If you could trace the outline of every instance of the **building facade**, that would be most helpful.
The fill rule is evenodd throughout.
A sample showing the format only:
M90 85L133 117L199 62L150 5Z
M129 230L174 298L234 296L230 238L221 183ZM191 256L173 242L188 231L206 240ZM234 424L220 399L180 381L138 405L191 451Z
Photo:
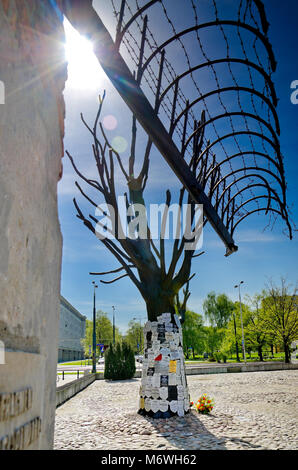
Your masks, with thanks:
M84 348L81 343L81 340L85 337L86 317L81 314L62 296L60 298L60 314L59 335L58 358L58 362L63 362L84 359Z

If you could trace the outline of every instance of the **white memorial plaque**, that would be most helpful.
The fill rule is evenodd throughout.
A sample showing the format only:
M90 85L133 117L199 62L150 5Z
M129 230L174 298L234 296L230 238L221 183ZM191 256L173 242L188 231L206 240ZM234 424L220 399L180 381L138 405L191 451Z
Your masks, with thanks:
M152 378L152 387L156 387L159 388L160 384L160 375L159 373L155 373L153 377Z
M154 361L155 357L155 354L152 352L148 352L148 364L149 364Z
M166 400L168 397L168 388L166 387L160 387L159 391L159 395L162 400Z
M162 320L165 321L171 321L171 313L163 313L162 316Z
M158 399L160 396L159 389L158 387L154 387L153 389L152 387L151 395L153 399Z
M153 386L153 377L151 376L147 376L147 386L148 388L152 388Z
M151 409L151 400L149 398L145 398L145 409L148 413Z
M178 409L178 402L175 400L171 400L173 401L169 402L170 406L170 410L174 413L176 413Z
M171 351L170 354L171 361L172 360L176 360L180 359L180 356L178 351L176 349L175 351Z
M172 386L177 385L177 378L176 373L172 373L172 375L170 372L169 377L169 385Z
M170 349L166 347L162 347L161 349L160 347L160 353L164 356L169 355L170 353Z
M161 412L166 412L168 409L169 402L165 400L160 400L159 403L159 408Z
M151 402L151 409L155 414L158 410L159 412L159 400L155 399L152 399Z
M160 375L164 375L168 374L168 370L169 366L166 364L160 364L159 369L159 371Z

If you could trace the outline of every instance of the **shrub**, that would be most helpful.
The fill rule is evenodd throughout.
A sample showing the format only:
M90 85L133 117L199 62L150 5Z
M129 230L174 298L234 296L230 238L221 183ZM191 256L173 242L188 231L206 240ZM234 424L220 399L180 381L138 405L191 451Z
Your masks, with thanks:
M110 345L105 354L105 361L104 378L112 380L121 380L130 379L134 376L136 368L135 365L135 359L133 351L129 345L125 343L118 343L115 345Z

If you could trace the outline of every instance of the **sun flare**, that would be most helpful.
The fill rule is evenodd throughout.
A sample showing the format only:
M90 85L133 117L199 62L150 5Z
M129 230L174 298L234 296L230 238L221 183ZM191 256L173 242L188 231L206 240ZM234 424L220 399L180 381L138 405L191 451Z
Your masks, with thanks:
M64 22L65 34L66 39L65 48L66 57L68 64L68 85L77 89L95 89L99 87L103 79L103 72L99 63L93 52L93 46L91 42L77 32L65 18Z

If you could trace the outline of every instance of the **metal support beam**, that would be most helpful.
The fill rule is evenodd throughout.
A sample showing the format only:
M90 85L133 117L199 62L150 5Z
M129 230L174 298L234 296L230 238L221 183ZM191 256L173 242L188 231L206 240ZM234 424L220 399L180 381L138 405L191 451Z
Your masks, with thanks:
M70 0L63 0L63 12L74 28L93 42L94 46L94 52L102 67L114 86L167 162L197 204L203 204L204 213L212 226L226 246L226 257L238 249L231 235L221 220L212 204L186 163L148 100L141 89L137 84L132 74L120 54L115 47L113 40L100 18L92 7L92 1Z

